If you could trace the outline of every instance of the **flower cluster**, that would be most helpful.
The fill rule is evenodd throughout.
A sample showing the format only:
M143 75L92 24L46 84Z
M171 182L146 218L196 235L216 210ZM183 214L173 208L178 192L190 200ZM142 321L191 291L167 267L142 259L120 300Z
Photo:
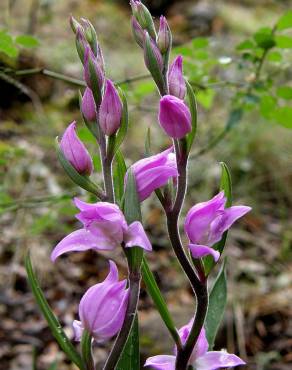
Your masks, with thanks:
M66 172L74 182L97 197L100 201L90 204L75 197L74 202L79 211L75 216L83 226L63 238L52 251L51 259L54 263L57 258L68 252L101 251L112 251L119 248L124 252L128 262L128 278L120 281L116 264L109 260L110 270L105 280L89 288L79 303L79 321L75 320L73 324L76 340L82 342L83 358L87 365L79 368L94 369L94 365L90 358L91 341L102 342L110 339L120 331L118 338L103 370L111 370L115 368L126 343L137 312L140 289L141 271L147 262L142 253L151 251L152 247L141 222L141 203L155 191L165 212L170 243L197 297L197 314L189 323L178 331L175 327L169 328L171 320L166 323L176 343L173 355L161 355L148 358L145 365L160 370L175 370L179 362L180 369L186 369L190 366L197 370L212 370L245 364L238 356L222 351L208 351L209 346L203 325L208 306L207 278L213 266L218 262L223 249L227 231L234 223L252 209L246 206L230 206L223 190L209 200L195 205L188 210L184 223L184 231L189 240L188 247L190 254L186 254L181 241L179 219L187 187L187 172L188 158L195 131L195 99L183 76L183 59L178 55L169 66L169 57L172 44L172 35L165 17L161 17L157 33L151 14L142 2L131 0L132 14L131 24L135 40L144 52L145 63L155 82L161 95L158 109L158 123L173 143L166 150L139 160L127 169L120 149L127 127L127 113L125 96L121 99L113 82L106 78L104 61L94 28L88 20L83 19L81 24L71 17L71 26L76 36L76 47L83 66L83 72L86 88L80 101L82 116L87 127L97 140L102 167L103 187L95 184L89 177L94 171L93 162L89 153L77 135L75 121L70 124L63 134L58 152L60 160ZM167 313L162 296L149 268L143 277L153 299ZM118 177L114 178L111 167L117 158ZM210 261L214 263L208 272L205 267ZM189 97L188 104L184 101L187 93Z

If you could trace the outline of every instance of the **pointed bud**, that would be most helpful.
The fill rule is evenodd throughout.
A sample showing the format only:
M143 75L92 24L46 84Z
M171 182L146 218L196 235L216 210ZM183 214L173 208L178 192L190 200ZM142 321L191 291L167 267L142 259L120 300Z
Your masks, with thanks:
M140 1L131 1L131 5L133 13L134 16L140 25L142 29L147 30L150 35L153 39L156 39L156 32L153 20L151 14L145 5Z
M84 61L84 79L87 85L92 91L97 105L99 105L101 99L104 82L104 77L105 79L104 73L97 59L94 55L92 51L88 45L85 50Z
M93 26L89 20L84 18L81 18L83 24L84 34L85 38L90 46L95 56L97 55L97 50L98 44L96 32Z
M140 47L143 48L144 34L144 32L140 25L134 16L132 16L131 19L132 32L135 39L135 40Z
M158 34L157 39L157 44L162 54L164 54L170 50L172 42L172 35L169 27L165 17L161 15L160 20L160 25Z
M69 22L72 30L76 35L77 29L78 27L82 27L80 23L71 15L69 19Z
M99 123L101 128L104 133L109 136L115 133L119 129L121 121L122 113L122 104L119 96L117 91L114 86L114 85L110 80L106 80L105 92L99 109Z
M182 55L181 57L180 55L176 57L172 63L169 68L168 76L169 94L175 96L183 100L185 98L186 90L186 84L183 75L182 65L183 61Z
M77 28L76 33L76 48L80 59L82 64L84 65L85 54L86 48L90 48L90 47L85 37L85 35L83 27L80 24Z
M60 147L65 157L75 169L79 174L86 175L90 175L93 170L93 165L92 160L87 150L84 145L78 137L76 133L76 123L74 120L67 128L64 133L60 143Z
M82 111L83 114L87 121L95 121L96 119L96 108L94 98L91 89L87 87L85 90L84 94L83 94L81 107Z
M161 53L156 44L153 40L149 35L147 31L145 31L144 36L144 42L143 46L144 50L144 58L145 64L147 68L151 74L161 94L164 95L166 90L163 76L162 72L163 68L163 59Z
M186 104L180 99L174 96L170 95L166 95L161 98L160 102L159 115L159 121L161 126L168 136L173 138L180 139L187 135L186 134L190 132L192 128L191 121L191 116L190 111Z

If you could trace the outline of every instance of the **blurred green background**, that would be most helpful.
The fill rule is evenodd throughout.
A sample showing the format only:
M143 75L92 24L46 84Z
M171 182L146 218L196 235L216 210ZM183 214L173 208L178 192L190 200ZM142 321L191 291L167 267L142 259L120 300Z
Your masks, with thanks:
M70 336L72 320L77 317L78 302L85 289L105 276L107 272L106 254L86 253L67 256L53 266L49 259L50 250L64 235L77 227L71 197L84 195L65 175L57 161L53 140L74 119L78 120L79 134L93 154L96 170L95 179L100 181L98 151L91 136L83 125L78 106L78 83L63 82L56 73L82 80L82 69L75 47L74 36L68 23L69 15L88 18L95 26L104 55L108 77L119 83L126 93L130 109L131 128L123 147L128 165L143 157L146 132L150 126L153 152L158 152L170 143L157 124L158 95L151 80L147 78L141 50L134 42L130 27L130 9L128 1L68 0L8 0L0 2L0 217L1 228L0 267L0 369L74 369L64 359L41 317L29 290L23 266L23 257L29 248L48 299ZM215 346L237 353L248 362L247 369L290 369L292 358L290 351L292 341L291 313L292 175L292 93L291 70L292 24L291 1L262 0L182 1L146 1L157 22L161 13L166 15L174 36L173 56L180 54L184 55L185 73L193 86L198 102L198 134L189 165L189 187L184 213L196 202L207 200L218 190L221 161L227 162L232 174L235 203L251 205L254 210L230 231L227 246L229 287L229 305ZM143 203L143 219L156 251L149 256L152 269L174 315L178 327L188 322L194 311L192 294L171 250L165 233L164 218L155 196ZM140 308L142 357L172 351L172 343L146 292L143 287ZM96 347L96 357L102 364L108 350L108 344ZM110 257L115 259L124 273L127 266L119 251Z

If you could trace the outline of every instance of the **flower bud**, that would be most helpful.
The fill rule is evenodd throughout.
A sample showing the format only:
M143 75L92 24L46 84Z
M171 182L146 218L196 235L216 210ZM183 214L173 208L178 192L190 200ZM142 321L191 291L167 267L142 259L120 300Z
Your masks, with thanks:
M77 29L78 27L82 27L80 23L71 15L69 19L69 22L72 30L76 35Z
M93 26L89 20L84 18L81 18L83 25L84 31L84 35L93 52L95 56L97 56L98 46L98 44L96 32Z
M156 155L145 158L140 160L131 166L131 170L132 170L135 177L137 190L138 195L141 202L150 196L153 191L167 184L170 179L178 176L175 154L173 152L173 148L169 148L163 152ZM127 181L128 172L125 178L125 183Z
M87 46L85 50L84 61L84 78L88 87L90 88L95 95L94 96L95 100L98 100L98 104L101 99L104 81L105 76L101 66L98 60L93 53L89 46Z
M152 73L151 71L157 68L161 71L162 71L163 67L163 59L161 53L156 44L146 31L145 30L144 37L144 58L145 64L149 71Z
M85 51L88 46L89 48L89 46L84 34L84 30L82 26L79 24L76 29L76 48L80 59L83 65L84 63Z
M161 15L160 20L160 25L158 34L157 39L157 44L159 49L162 54L164 54L170 50L172 42L172 37L171 32L165 17Z
M96 341L101 342L108 340L118 333L121 328L125 318L129 297L129 289L126 290L127 280L119 281L118 270L116 264L112 261L110 261L110 271L106 279L101 283L95 285L88 289L81 299L79 307L79 313L80 321L74 321L73 326L76 340L80 340L84 329L91 334Z
M96 108L94 98L91 89L87 87L83 95L82 100L81 109L84 116L88 121L95 121L96 119Z
M140 47L143 48L144 34L144 32L140 25L134 16L132 16L131 19L132 32L135 39L135 40Z
M140 1L131 1L130 3L131 5L133 14L136 19L142 28L143 30L147 30L150 35L153 39L156 39L156 33L154 23L151 14L145 5Z
M115 133L119 129L121 121L122 113L122 104L118 93L114 85L110 80L106 80L105 92L100 105L99 112L99 123L101 128L104 133L109 136Z
M182 65L183 60L182 56L178 55L169 67L168 78L169 91L170 95L176 96L178 98L183 100L185 98L186 90L186 84L183 76Z
M93 170L93 165L92 160L87 150L76 134L76 123L74 120L68 127L65 131L63 135L60 143L60 147L65 157L80 175L90 175Z
M187 135L186 134L190 132L192 128L191 121L191 115L189 109L185 103L180 99L174 96L170 95L166 95L161 98L160 102L159 115L159 121L161 126L166 133L168 135L173 138L180 139Z

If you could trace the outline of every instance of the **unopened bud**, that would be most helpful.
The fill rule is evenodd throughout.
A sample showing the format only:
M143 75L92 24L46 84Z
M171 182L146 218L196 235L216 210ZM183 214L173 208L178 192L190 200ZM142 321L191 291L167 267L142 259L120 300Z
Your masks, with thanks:
M175 59L170 66L168 74L168 79L169 91L170 95L176 96L177 97L183 100L185 98L186 90L186 84L183 76L182 65L183 60L182 56L178 55Z
M96 119L96 108L94 98L91 89L87 87L85 90L84 94L83 94L81 107L82 111L83 114L87 121L95 121Z
M89 20L84 18L81 19L83 23L84 33L85 37L91 48L95 56L97 56L98 44L98 42L96 32L93 26Z
M72 30L76 35L77 29L78 27L82 27L80 23L71 15L69 19L69 22Z
M89 46L87 46L85 50L84 61L84 78L88 87L92 90L95 100L96 104L99 105L101 99L103 86L104 82L104 77L105 79L104 73L97 59L93 53Z
M76 133L76 123L74 120L68 127L65 131L62 138L60 143L60 147L64 155L67 160L75 169L79 174L86 175L90 175L93 170L93 165L92 160L86 148L82 142L78 137Z
M157 43L158 47L162 54L164 54L170 50L172 41L172 37L171 32L165 17L161 15L160 20L160 25L158 34L157 39Z
M109 136L115 133L119 128L121 123L122 111L122 104L118 93L114 85L110 80L106 80L105 92L101 103L99 109L99 123L103 133Z
M135 40L140 47L143 48L144 34L144 32L142 28L134 16L133 15L131 19L132 31L133 35L135 39Z
M151 14L145 5L140 1L131 1L131 5L133 13L134 16L140 25L142 29L147 30L150 36L154 39L156 39L156 34L155 27Z

